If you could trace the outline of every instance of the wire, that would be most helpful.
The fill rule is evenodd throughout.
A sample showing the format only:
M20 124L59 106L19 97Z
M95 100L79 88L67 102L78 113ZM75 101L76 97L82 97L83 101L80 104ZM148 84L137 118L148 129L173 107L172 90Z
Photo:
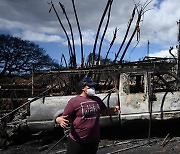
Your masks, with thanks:
M67 138L67 134L65 134L61 139L60 137L60 141L59 139L58 142L55 143L46 153L46 154L50 152L58 143L59 145L59 142L61 142L66 136Z

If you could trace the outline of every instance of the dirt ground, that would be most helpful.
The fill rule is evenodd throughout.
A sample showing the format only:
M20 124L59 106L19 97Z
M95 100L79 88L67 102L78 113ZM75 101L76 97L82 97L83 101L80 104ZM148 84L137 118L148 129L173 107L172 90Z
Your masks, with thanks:
M149 122L136 121L127 123L120 127L120 126L101 128L101 140L99 145L99 149L97 154L113 154L117 153L128 154L180 154L180 120L180 119L162 122L152 122L150 134L149 133L149 127L148 129ZM24 136L24 138L16 141L8 146L7 148L0 151L1 154L37 154L35 153L41 154L45 154L47 153L52 154L56 154L65 153L66 147L66 138L59 142L58 143L59 139L64 135L58 131L53 132L41 132L31 135L30 137ZM150 138L147 137L150 135Z

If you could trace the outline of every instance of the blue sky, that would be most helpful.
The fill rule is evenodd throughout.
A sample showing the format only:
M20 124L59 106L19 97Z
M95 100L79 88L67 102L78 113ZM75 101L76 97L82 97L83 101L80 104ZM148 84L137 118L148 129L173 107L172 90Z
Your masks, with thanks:
M63 53L68 60L68 54L67 41L63 32L53 11L49 14L50 5L48 5L47 0L7 0L0 0L0 33L13 35L21 38L25 40L29 40L34 42L46 50L46 53L59 62L62 54ZM137 47L132 51L133 48L137 42L135 37L124 59L128 61L135 61L147 55L147 43L149 39L150 45L149 51L151 56L170 57L168 50L171 46L175 47L177 44L177 37L178 27L176 22L180 19L180 5L179 0L154 0L145 8L148 10L145 14L141 23L140 31L141 33L140 41ZM106 4L108 0L75 0L76 7L83 38L84 53L85 59L92 50L99 22ZM113 36L113 32L116 27L119 29L116 40L108 58L113 59L118 50L121 43L127 27L127 24L131 15L134 4L140 1L135 0L114 0L113 2L110 21L103 45L101 57L105 57L106 53ZM64 25L69 33L67 22L64 17L58 3L59 1L64 4L67 13L72 25L75 38L77 61L80 64L80 44L79 37L72 6L71 0L52 0L61 18ZM140 0L142 6L147 0ZM176 54L176 48L172 51ZM103 31L101 31L99 36L101 36ZM97 50L98 52L98 45Z

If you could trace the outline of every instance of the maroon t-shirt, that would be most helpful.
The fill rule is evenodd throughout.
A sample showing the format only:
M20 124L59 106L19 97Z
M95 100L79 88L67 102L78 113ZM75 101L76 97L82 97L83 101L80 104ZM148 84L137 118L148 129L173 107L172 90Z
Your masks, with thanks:
M105 110L103 109L107 108L100 98L96 96L93 96L89 98L81 96L77 95L79 96L73 97L75 98L70 99L66 107L65 107L63 115L68 115L68 117L72 120L72 124L71 129L69 136L74 140L81 142L88 143L86 142L98 141L100 137L99 122L100 115L100 111Z

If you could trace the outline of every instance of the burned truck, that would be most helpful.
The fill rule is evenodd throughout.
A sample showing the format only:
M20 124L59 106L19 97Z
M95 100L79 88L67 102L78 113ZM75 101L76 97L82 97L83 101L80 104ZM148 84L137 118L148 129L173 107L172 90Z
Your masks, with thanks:
M160 59L148 59L141 62L138 62L125 63L122 65L115 64L102 67L87 69L77 69L54 72L53 73L58 79L58 85L54 83L43 93L33 98L29 98L28 102L19 107L10 113L1 118L1 140L6 138L11 139L13 135L18 133L19 130L24 131L36 132L43 131L52 131L59 127L55 122L55 118L61 115L69 99L76 95L76 89L69 85L72 83L76 87L76 82L81 77L87 74L91 76L94 81L98 83L96 88L97 94L103 101L107 107L115 106L116 105L120 106L121 111L118 115L108 116L100 116L100 126L106 126L123 125L123 123L133 120L147 119L148 120L165 120L169 119L180 118L180 79L177 74L176 62L172 59L158 58ZM60 92L58 96L54 96L52 92L49 96L46 92L58 86L59 85ZM13 118L10 122L7 117L13 113Z

